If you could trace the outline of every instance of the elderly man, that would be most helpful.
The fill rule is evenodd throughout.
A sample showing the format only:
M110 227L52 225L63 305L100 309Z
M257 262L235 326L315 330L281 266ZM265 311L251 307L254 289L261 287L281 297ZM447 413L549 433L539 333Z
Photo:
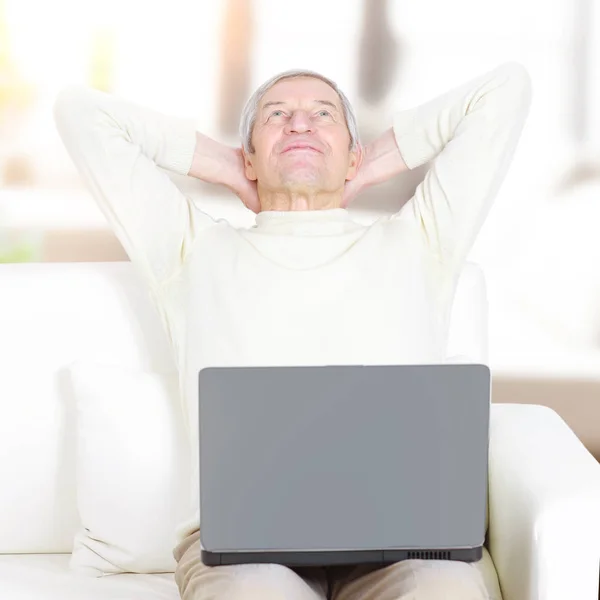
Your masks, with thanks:
M124 248L145 279L163 319L180 374L180 390L190 438L194 477L189 520L178 529L175 578L183 600L409 600L499 600L500 589L488 551L478 563L435 560L406 560L383 567L363 565L322 568L292 568L271 564L208 567L202 563L199 539L197 389L197 372L206 366L444 363L450 307L460 270L507 171L531 105L531 81L524 66L509 61L420 106L395 113L391 128L364 147L359 141L352 105L333 81L312 71L287 71L264 83L248 101L241 120L241 147L227 147L196 131L194 119L168 116L99 91L79 87L63 89L55 104L55 119L66 148ZM435 159L423 181L399 212L366 225L355 222L346 207L362 190ZM228 187L256 215L254 227L237 228L200 210L158 167Z

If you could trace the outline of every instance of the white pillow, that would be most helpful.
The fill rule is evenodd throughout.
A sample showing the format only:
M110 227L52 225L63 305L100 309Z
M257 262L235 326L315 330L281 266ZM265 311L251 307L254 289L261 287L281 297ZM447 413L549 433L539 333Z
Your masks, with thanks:
M177 373L155 373L76 361L69 366L70 379L77 405L77 500L82 527L75 537L70 567L82 573L95 576L125 572L142 573L174 572L176 564L172 552L176 544L176 527L189 515L190 453L178 396Z

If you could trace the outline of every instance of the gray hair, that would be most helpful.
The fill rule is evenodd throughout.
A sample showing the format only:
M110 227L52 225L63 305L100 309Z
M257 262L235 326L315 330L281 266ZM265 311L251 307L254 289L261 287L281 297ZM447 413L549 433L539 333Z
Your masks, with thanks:
M346 124L350 135L350 142L349 149L354 150L359 140L358 128L354 110L348 99L334 81L314 71L297 69L283 72L271 78L260 86L252 95L247 102L243 110L240 122L239 131L242 142L242 146L247 153L254 153L254 148L251 139L256 120L256 115L260 101L269 89L281 80L298 77L310 77L322 80L330 86L338 95L341 101Z

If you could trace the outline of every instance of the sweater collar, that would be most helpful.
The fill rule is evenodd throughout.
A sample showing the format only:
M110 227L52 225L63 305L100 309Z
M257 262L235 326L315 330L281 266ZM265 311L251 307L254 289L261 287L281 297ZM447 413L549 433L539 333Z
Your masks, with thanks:
M351 221L347 208L334 208L332 209L317 209L313 210L281 211L277 210L267 211L262 211L256 215L256 228L261 229L270 228L287 225L317 223L346 223Z

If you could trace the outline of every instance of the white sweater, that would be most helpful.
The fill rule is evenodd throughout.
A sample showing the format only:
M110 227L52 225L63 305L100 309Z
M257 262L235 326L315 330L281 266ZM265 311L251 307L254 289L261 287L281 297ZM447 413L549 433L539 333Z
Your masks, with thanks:
M417 107L394 114L393 127L400 153L410 170L435 159L413 197L398 213L377 219L370 227L354 222L348 209L260 212L252 228L236 228L199 210L159 167L187 176L190 170L196 142L193 118L173 117L84 86L70 86L59 92L54 109L55 122L67 151L130 258L146 279L166 328L180 376L181 397L190 436L193 470L189 517L177 530L178 541L199 528L197 381L199 369L209 366L444 363L450 309L460 270L504 178L529 111L532 83L524 66L509 61Z

